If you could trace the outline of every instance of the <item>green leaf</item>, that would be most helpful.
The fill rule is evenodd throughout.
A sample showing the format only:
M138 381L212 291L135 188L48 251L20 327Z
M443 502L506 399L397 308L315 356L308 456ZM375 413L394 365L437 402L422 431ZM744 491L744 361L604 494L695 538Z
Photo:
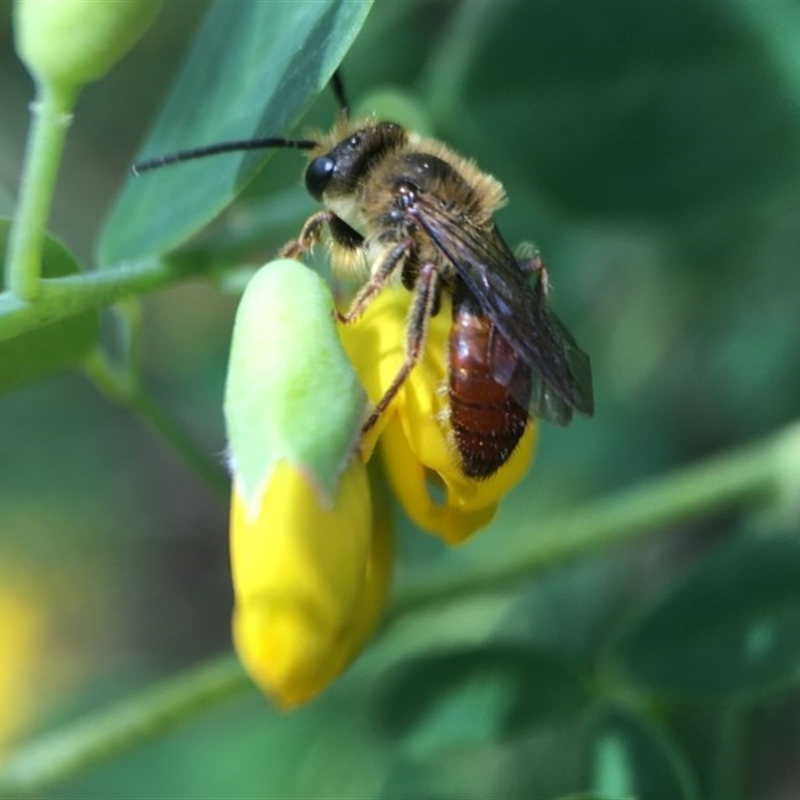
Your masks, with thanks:
M139 159L218 142L288 134L312 99L325 87L364 22L372 0L314 0L310 2L263 2L259 0L219 1L212 6L176 80L164 108L139 155ZM171 250L194 234L224 208L275 151L230 154L194 163L185 163L129 179L110 216L99 243L98 259L101 266Z
M99 336L99 315L95 312L87 312L0 342L0 392L8 391L57 371L69 368L81 363L96 344ZM43 253L43 277L52 278L76 274L81 271L76 261L60 242L48 237L45 241ZM0 223L0 252L5 252L10 225L10 220L2 219ZM0 316L4 311L4 302L0 295ZM0 273L0 289L4 288L2 284L3 277Z
M12 192L4 183L0 182L0 214L9 215L13 213L14 203Z
M582 743L582 786L593 796L610 800L635 797L639 800L653 800L693 798L698 796L697 784L685 757L669 734L646 719L628 710L610 707L599 711L588 727Z
M513 157L515 164L499 174L506 177L511 198L517 197L516 184L532 184L556 206L574 215L660 226L674 247L678 232L688 238L692 232L713 233L723 245L749 231L735 226L759 223L764 203L795 195L800 184L800 161L796 144L800 130L796 92L800 60L790 60L772 46L766 29L775 27L795 53L800 22L795 3L685 3L679 15L670 3L629 3L606 0L589 3L545 2L502 4L503 18L490 27L470 65L465 121L453 114L454 133L462 126L479 128L472 120L492 119L484 134L498 165ZM499 56L507 79L498 79L495 65ZM519 102L520 81L525 83L525 102Z
M760 695L798 680L800 676L800 542L796 537L744 537L723 547L702 563L664 598L633 624L615 645L611 660L624 679L650 691L691 698L720 700Z
M448 749L479 745L520 734L539 724L576 711L588 701L587 685L572 667L559 658L517 645L494 645L489 647L457 649L411 660L394 670L382 686L375 706L377 728L388 738L399 739L410 754L423 757Z

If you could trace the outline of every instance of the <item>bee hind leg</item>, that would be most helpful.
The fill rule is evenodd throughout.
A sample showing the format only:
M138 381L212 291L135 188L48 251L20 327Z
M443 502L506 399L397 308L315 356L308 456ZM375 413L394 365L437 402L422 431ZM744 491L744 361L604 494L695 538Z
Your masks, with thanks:
M536 287L538 291L547 296L550 287L548 270L544 262L538 252L529 257L522 259L517 262L519 267L526 276L529 276L535 273L538 279Z

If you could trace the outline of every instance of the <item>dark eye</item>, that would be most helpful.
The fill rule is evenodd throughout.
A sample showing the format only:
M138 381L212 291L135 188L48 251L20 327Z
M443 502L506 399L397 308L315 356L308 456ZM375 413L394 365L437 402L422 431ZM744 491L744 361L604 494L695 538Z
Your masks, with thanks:
M305 185L310 195L315 199L320 201L324 191L328 184L335 168L335 163L333 159L327 156L321 156L311 161L307 168L305 175Z

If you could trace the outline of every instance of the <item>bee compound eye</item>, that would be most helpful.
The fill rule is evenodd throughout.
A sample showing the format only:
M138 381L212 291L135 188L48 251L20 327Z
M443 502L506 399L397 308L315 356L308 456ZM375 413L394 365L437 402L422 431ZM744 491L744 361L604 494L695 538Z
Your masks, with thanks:
M305 185L310 195L315 199L320 201L324 191L328 184L335 168L335 163L333 159L327 156L322 156L314 159L309 163L305 175Z

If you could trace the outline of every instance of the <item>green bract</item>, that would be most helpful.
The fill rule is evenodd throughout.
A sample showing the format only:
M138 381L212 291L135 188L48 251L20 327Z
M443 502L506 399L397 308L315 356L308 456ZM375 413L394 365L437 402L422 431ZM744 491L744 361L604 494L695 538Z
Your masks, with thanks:
M332 497L340 474L352 452L359 431L365 404L365 395L338 338L333 317L333 302L327 287L320 277L299 262L283 259L269 263L257 272L245 291L236 315L226 386L225 412L232 469L249 503L257 501L277 462L284 458L308 474Z
M39 82L67 91L102 77L124 55L143 33L160 7L160 0L17 0L14 8L16 43L17 51L31 73Z

